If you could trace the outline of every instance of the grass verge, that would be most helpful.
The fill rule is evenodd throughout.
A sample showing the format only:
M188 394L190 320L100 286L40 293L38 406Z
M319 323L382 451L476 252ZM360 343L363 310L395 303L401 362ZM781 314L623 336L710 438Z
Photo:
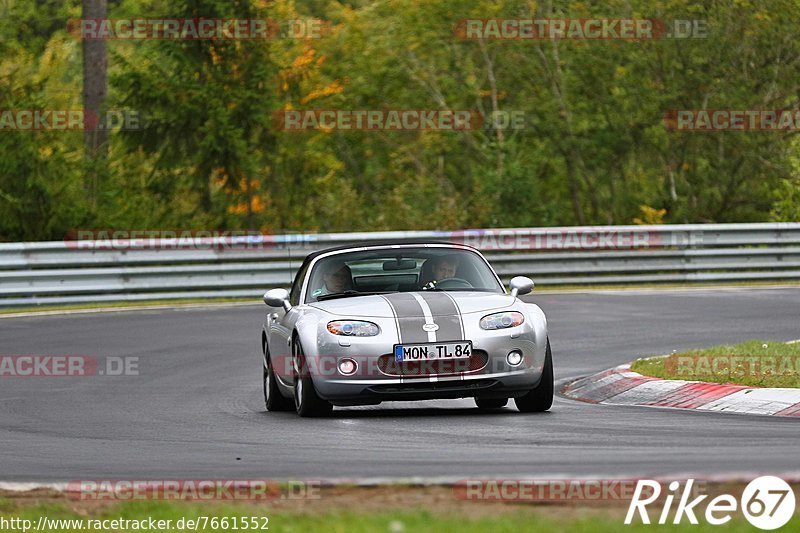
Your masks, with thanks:
M630 369L644 375L658 378L734 384L759 387L794 388L800 387L800 343L787 344L783 342L762 340L750 340L738 344L714 346L709 348L690 350L672 354L666 357L658 357L636 360Z

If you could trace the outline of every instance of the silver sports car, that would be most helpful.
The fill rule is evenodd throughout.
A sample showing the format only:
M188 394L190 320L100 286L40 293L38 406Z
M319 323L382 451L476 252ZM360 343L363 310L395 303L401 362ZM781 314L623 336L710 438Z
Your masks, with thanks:
M521 412L540 412L551 408L553 393L553 369L545 315L539 307L518 298L534 289L530 278L514 277L508 293L495 272L478 250L462 245L442 243L388 243L338 247L313 253L303 260L290 291L281 288L269 290L263 298L269 308L262 331L264 398L268 411L295 410L302 417L328 414L334 406L377 404L381 402L473 397L479 408L494 409L505 406L511 396Z

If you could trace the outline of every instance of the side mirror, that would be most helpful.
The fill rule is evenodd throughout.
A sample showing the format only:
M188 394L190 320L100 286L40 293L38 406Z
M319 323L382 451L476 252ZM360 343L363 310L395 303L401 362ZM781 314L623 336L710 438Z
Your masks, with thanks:
M280 288L276 288L268 291L264 294L263 299L267 306L275 308L283 308L288 312L292 307L289 301L289 293L286 289Z
M534 286L534 282L530 278L522 276L516 276L510 280L511 295L515 297L527 294L533 290Z

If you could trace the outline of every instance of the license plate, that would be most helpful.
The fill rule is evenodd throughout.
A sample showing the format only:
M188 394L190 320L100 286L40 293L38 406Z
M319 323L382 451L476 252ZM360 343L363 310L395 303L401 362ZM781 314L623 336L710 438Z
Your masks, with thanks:
M394 346L395 359L398 362L441 360L443 359L448 360L467 359L471 356L472 350L472 345L470 341L464 341L460 342L437 343L415 344L399 344Z

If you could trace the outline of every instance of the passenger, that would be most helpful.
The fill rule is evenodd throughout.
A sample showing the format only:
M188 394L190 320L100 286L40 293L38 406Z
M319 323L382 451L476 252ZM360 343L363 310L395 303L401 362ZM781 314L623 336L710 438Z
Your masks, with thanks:
M312 292L312 297L317 297L329 294L340 293L344 292L348 290L352 290L353 286L352 274L351 270L346 264L340 263L332 263L322 277L323 285Z

